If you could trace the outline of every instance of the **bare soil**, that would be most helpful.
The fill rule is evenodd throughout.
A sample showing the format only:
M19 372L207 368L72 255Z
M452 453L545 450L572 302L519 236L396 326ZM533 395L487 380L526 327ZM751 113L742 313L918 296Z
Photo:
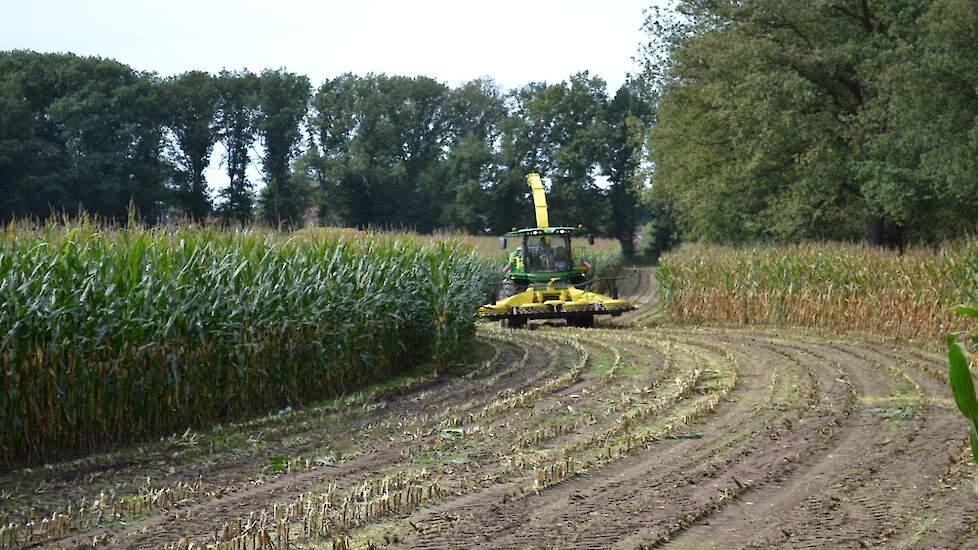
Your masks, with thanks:
M955 411L940 354L887 340L778 329L661 326L650 272L639 269L625 290L641 309L588 330L533 323L527 330L505 330L483 324L469 362L438 378L419 373L347 398L61 463L0 475L0 524L0 548L42 547L249 548L647 548L762 547L767 548L978 547L975 527L978 511L965 420Z

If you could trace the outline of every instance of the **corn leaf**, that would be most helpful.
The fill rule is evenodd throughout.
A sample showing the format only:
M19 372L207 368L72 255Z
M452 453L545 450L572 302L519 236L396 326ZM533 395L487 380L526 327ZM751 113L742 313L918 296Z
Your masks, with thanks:
M973 423L978 422L978 399L976 399L972 377L964 351L954 335L947 336L949 368L949 380L956 403L960 411Z
M978 318L978 307L966 306L958 306L953 309L955 314L968 316Z

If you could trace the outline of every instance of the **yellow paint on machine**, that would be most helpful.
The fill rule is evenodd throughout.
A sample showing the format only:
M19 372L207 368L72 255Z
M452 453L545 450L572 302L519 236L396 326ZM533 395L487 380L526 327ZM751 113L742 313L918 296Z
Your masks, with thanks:
M546 198L545 189L539 174L534 172L527 175L527 183L531 189L533 198L536 218L536 225L540 228L549 228L548 209Z
M578 289L572 286L557 289L552 282L543 289L533 288L490 304L484 305L478 310L477 315L484 318L495 318L514 315L532 315L533 313L564 312L620 313L634 309L627 301L613 298L593 292Z

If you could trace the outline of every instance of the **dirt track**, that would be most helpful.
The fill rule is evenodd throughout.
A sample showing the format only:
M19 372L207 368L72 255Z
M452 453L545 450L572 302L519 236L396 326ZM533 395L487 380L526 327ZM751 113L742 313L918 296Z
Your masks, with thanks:
M647 272L641 271L630 296L642 309L592 330L535 326L530 330L505 331L484 325L469 367L442 378L411 377L372 394L202 433L177 436L139 448L0 477L0 520L20 526L0 535L0 547L22 547L33 507L33 546L163 546L249 548L267 536L267 547L293 546L450 548L759 547L978 547L974 529L978 508L971 486L974 473L966 448L966 424L953 407L941 356L893 343L785 331L648 326L654 298Z

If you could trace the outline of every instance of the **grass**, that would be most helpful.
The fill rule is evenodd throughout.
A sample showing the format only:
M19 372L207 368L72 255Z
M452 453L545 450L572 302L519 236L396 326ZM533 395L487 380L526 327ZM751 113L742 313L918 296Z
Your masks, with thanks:
M482 301L492 271L464 242L421 241L409 235L347 236L323 234L290 235L263 230L105 228L82 223L68 226L9 226L0 236L0 453L8 463L37 461L87 451L155 434L307 403L401 374L422 363L444 366L458 357L474 332L472 310Z
M663 256L657 273L665 307L673 319L689 322L714 322L750 325L783 325L824 328L842 332L859 331L901 338L939 342L946 332L962 329L965 324L952 311L956 304L974 301L978 295L978 240L972 239L948 244L939 249L913 248L904 253L852 244L809 244L744 248L689 246Z

